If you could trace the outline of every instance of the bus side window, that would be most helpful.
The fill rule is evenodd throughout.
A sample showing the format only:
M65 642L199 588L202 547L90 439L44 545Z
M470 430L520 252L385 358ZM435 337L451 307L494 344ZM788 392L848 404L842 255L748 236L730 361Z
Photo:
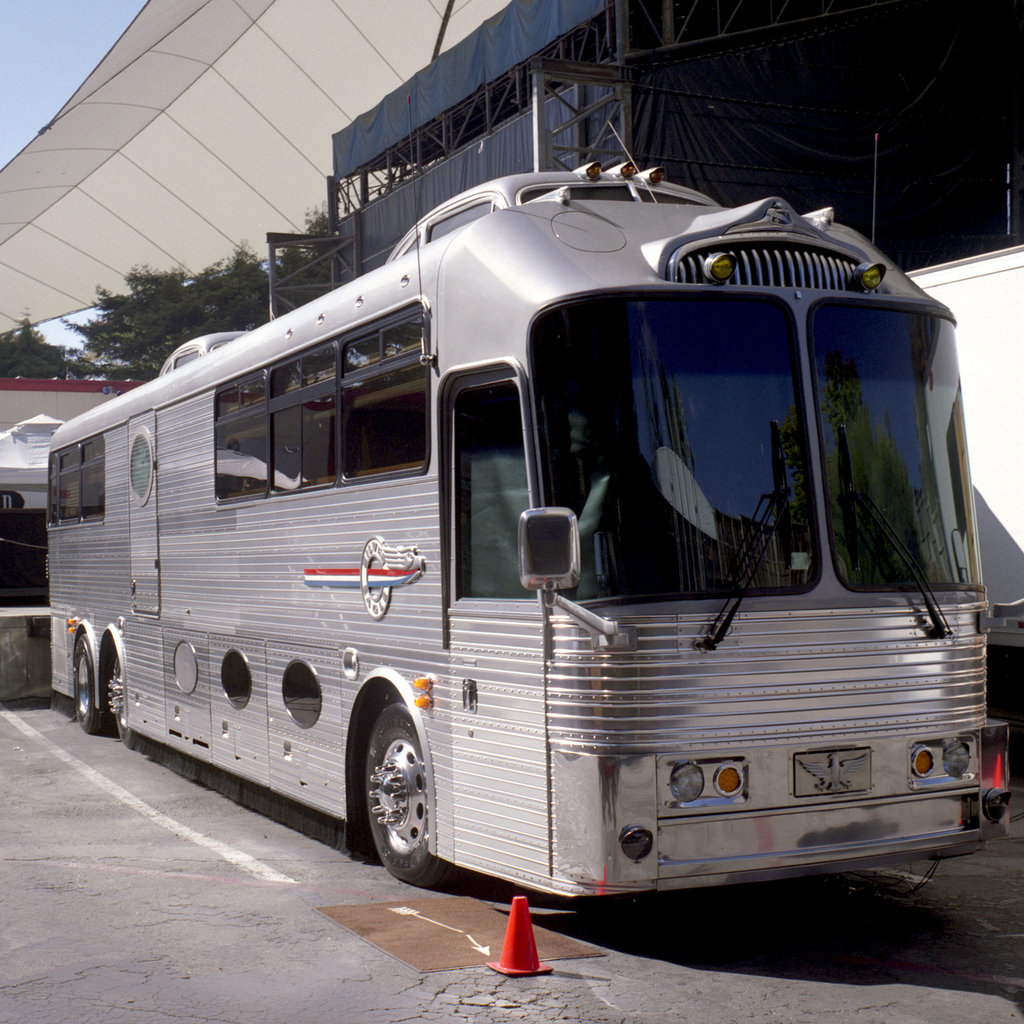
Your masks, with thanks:
M425 466L428 456L427 426L429 373L420 359L424 320L418 315L387 323L372 333L349 341L343 348L341 360L343 374L341 394L342 436L342 477L347 480L382 474L420 470Z
M282 492L333 484L336 477L336 347L332 341L271 370L269 403L272 447L272 491Z
M102 520L105 510L105 445L103 436L97 436L83 442L77 443L50 456L49 473L48 519L51 524L67 524L90 520Z
M519 516L529 505L519 397L514 383L508 381L464 391L455 400L455 474L457 582L457 597L522 598L528 596L519 579L517 536Z
M218 500L265 495L267 486L268 441L267 435L266 390L264 377L262 373L217 391L215 400L216 496Z
M103 437L96 437L82 444L81 497L81 514L83 519L99 519L103 517L105 509L105 449Z
M343 475L348 479L383 473L417 469L425 464L427 453L427 378L425 368L417 362L400 369L371 376L343 388Z

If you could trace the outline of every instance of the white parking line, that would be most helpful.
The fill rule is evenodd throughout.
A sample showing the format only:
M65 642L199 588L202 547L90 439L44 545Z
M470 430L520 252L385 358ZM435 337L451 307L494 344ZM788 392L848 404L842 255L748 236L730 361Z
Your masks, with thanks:
M296 880L275 870L249 855L190 828L154 808L102 774L58 746L14 714L5 710L0 710L0 717L80 774L100 789L160 827L189 842L213 852L234 866L264 881L297 884Z

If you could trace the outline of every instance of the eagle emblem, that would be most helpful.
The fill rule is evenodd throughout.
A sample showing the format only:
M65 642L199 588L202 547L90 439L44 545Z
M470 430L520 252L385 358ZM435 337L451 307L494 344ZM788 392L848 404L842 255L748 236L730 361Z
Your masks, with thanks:
M818 793L842 793L867 789L870 780L858 780L857 775L869 764L870 750L856 750L854 751L833 751L799 755L795 755L795 762L814 778L814 791Z

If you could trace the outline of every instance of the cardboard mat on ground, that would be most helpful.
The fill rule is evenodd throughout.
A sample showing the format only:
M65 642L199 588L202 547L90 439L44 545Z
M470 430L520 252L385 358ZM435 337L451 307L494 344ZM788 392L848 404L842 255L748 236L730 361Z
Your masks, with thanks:
M475 899L464 897L439 897L398 902L318 907L321 913L392 956L423 972L485 965L501 956L509 916ZM600 951L537 925L534 920L533 932L540 961L604 955Z

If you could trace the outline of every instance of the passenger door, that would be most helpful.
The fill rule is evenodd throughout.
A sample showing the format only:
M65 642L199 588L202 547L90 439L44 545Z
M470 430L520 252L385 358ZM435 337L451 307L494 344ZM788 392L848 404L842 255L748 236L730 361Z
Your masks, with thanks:
M511 367L465 377L449 390L448 477L450 536L448 621L452 694L452 750L453 836L439 836L439 855L454 856L462 863L520 873L549 874L549 806L542 618L538 598L520 585L518 570L517 531L520 512L530 506L531 473L525 448L520 383Z

